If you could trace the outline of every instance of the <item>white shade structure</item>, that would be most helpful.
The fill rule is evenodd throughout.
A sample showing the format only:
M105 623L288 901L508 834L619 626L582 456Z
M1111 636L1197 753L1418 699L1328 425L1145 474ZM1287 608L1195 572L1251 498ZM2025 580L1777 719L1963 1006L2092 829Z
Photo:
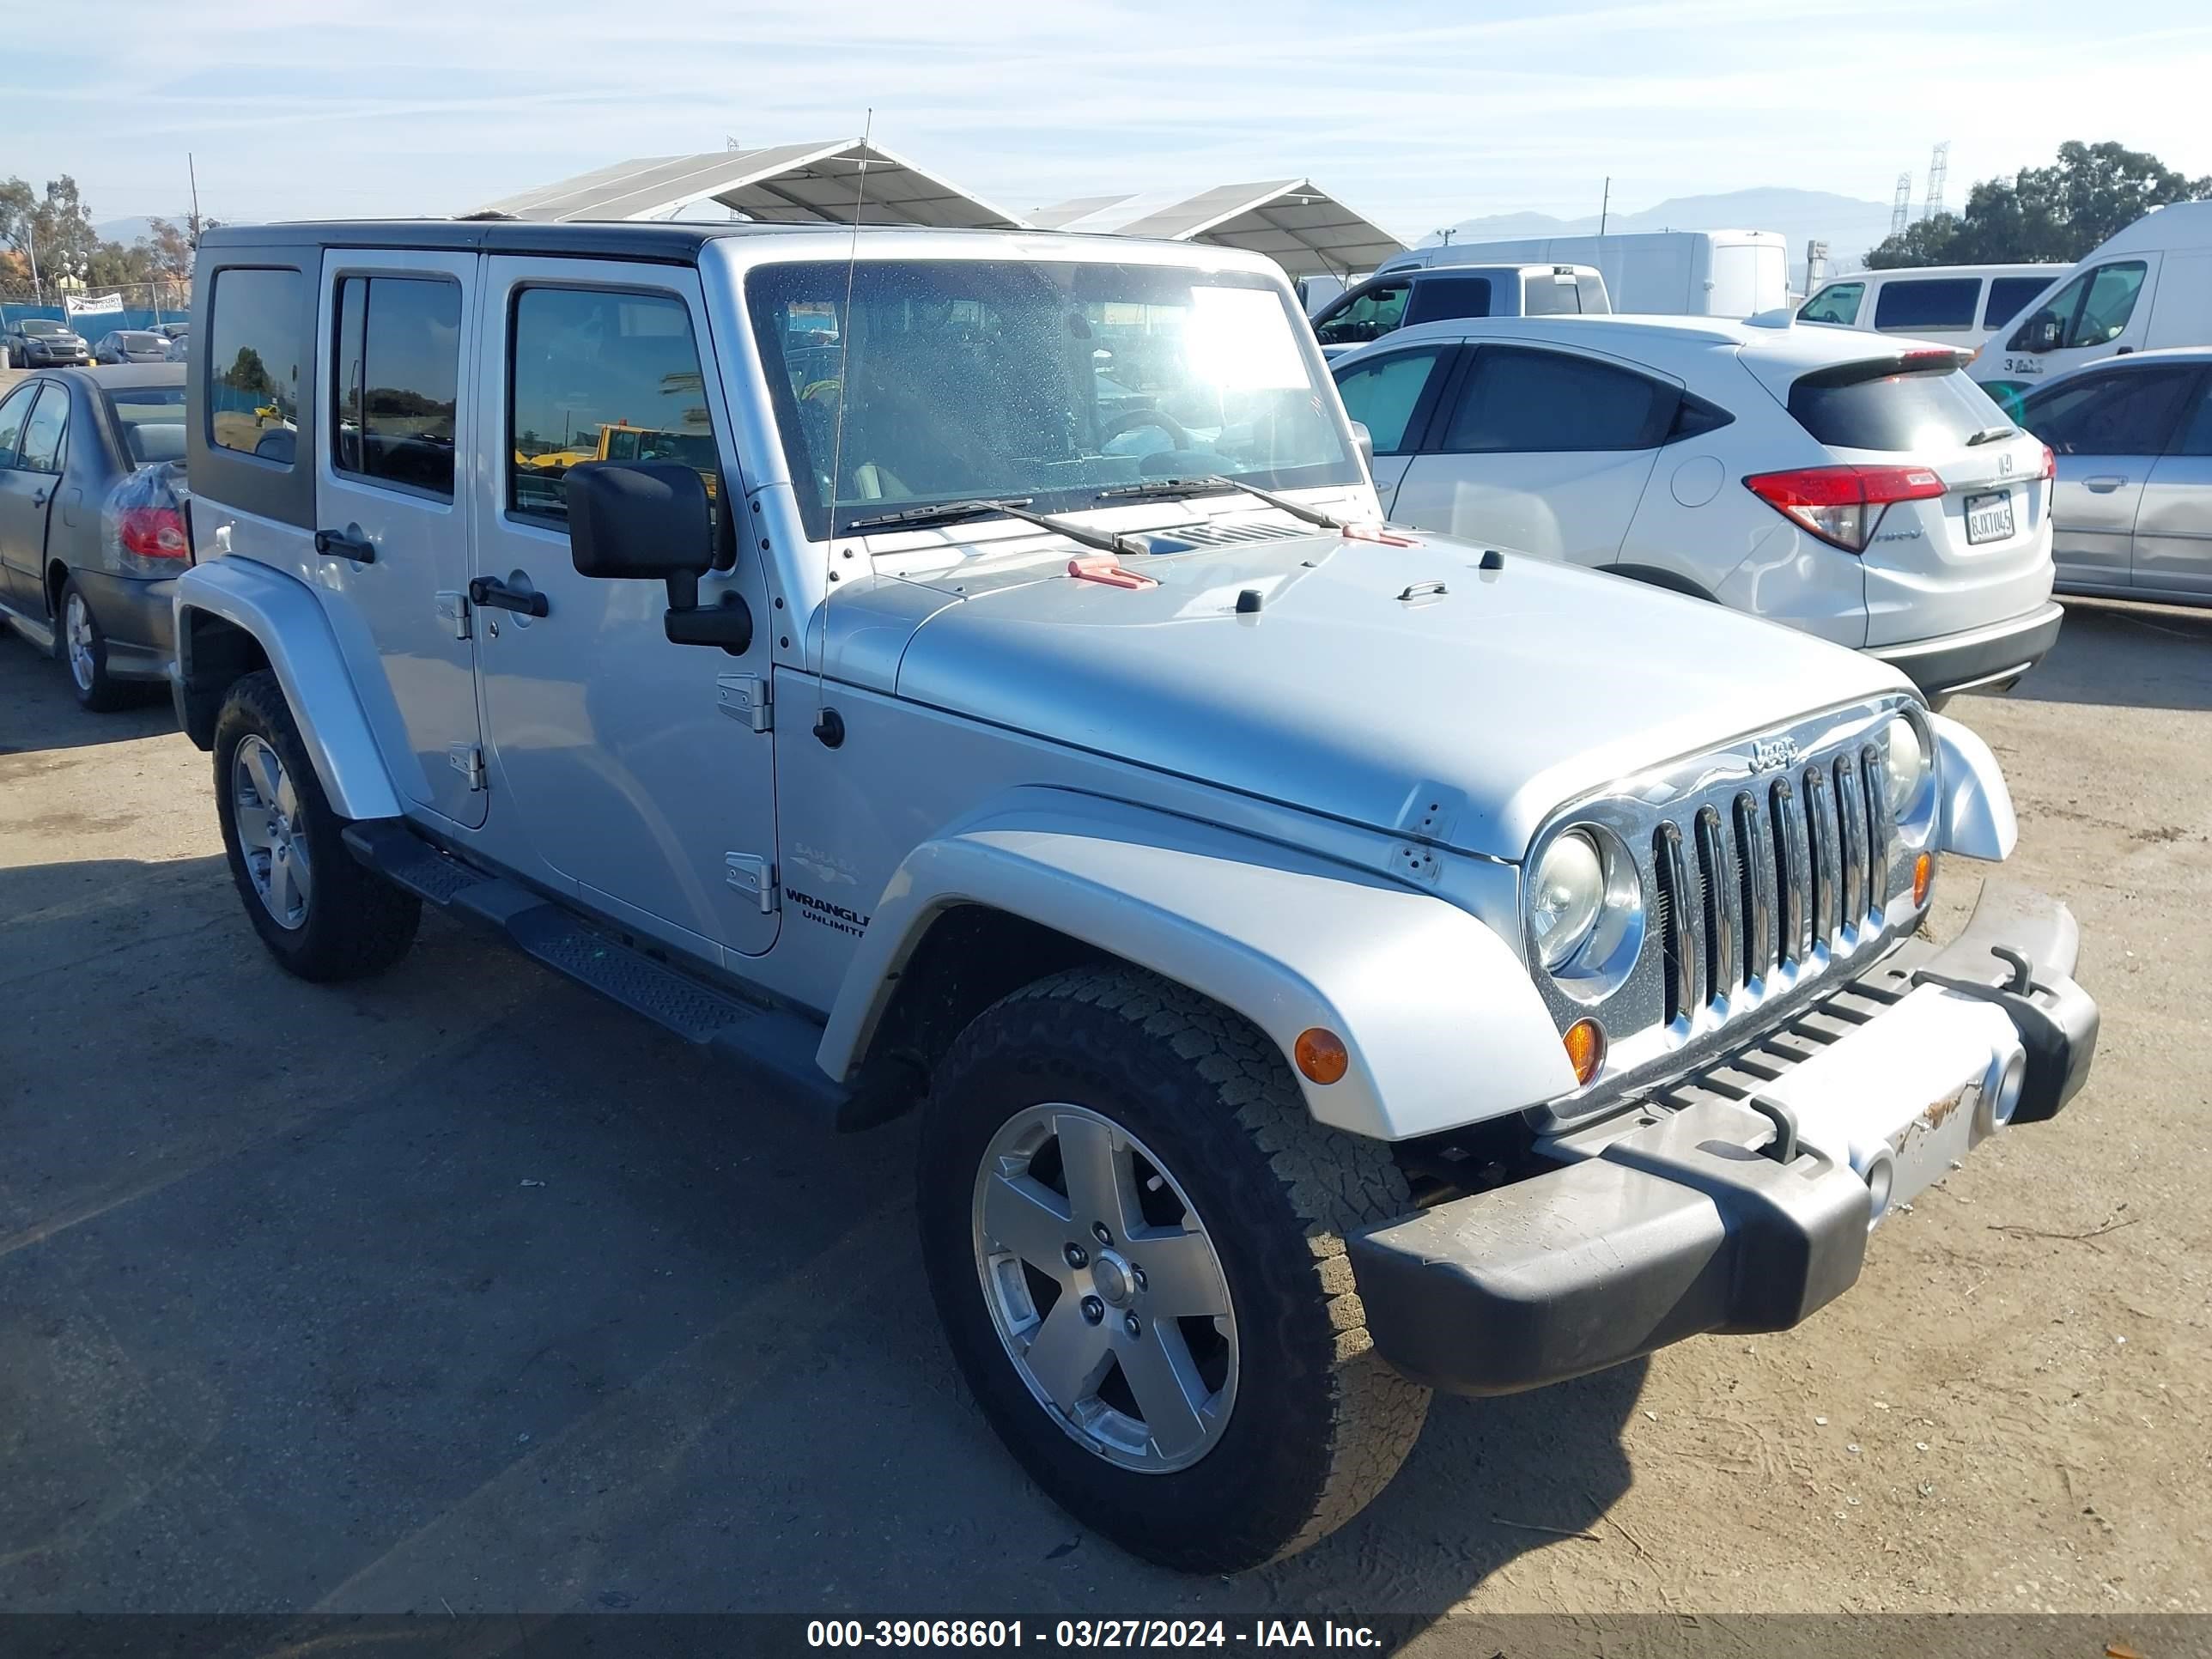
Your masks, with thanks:
M541 222L673 219L711 203L750 220L769 222L853 222L857 201L861 222L947 228L1020 228L1024 222L886 149L860 140L849 140L635 160L618 163L487 204L477 211Z
M1031 212L1029 221L1042 228L1194 241L1265 252L1293 276L1366 271L1407 248L1404 242L1304 179L1219 185L1192 195L1173 191L1080 198Z

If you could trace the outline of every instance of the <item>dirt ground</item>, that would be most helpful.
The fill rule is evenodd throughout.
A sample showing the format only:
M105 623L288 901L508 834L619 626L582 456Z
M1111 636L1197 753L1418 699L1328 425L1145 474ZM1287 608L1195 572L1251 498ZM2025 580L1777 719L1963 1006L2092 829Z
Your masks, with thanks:
M2092 1085L2059 1121L2003 1135L1877 1237L1858 1288L1788 1335L1697 1340L1607 1375L1502 1402L1440 1401L1406 1472L1357 1523L1302 1557L1235 1582L1177 1579L1083 1534L1022 1478L968 1401L938 1335L911 1238L908 1127L842 1139L756 1102L674 1041L434 915L400 972L334 990L287 979L256 943L222 866L205 761L156 705L102 718L78 713L55 664L0 648L0 1610L759 1610L1045 1613L1778 1610L2206 1611L2212 1517L2212 614L2081 605L2051 659L2014 696L1955 705L2005 761L2023 825L2013 873L2075 906L2105 1034ZM1939 882L1953 927L1985 871L1953 863Z

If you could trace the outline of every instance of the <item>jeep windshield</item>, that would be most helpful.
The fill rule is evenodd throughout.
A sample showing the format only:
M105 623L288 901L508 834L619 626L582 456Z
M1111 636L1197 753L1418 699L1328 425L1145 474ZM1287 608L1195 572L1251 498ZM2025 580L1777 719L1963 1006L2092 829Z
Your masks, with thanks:
M1100 504L1102 492L1154 479L1218 478L1276 489L1358 483L1363 477L1310 333L1272 282L1258 275L1137 264L937 260L834 262L765 265L748 276L746 297L807 532L817 539L913 507L1000 498L1060 514Z

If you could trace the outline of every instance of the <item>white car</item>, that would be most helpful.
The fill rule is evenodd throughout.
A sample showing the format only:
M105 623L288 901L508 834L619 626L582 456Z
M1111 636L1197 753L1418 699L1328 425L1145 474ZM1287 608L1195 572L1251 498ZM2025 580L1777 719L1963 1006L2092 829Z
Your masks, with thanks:
M2063 617L2052 598L2051 455L1962 373L1954 349L1794 325L1783 314L1757 322L1622 316L1469 319L1407 329L1331 365L1349 412L1372 434L1377 491L1395 521L1643 579L1860 648L1902 669L1933 699L1972 687L2008 687L2049 650Z

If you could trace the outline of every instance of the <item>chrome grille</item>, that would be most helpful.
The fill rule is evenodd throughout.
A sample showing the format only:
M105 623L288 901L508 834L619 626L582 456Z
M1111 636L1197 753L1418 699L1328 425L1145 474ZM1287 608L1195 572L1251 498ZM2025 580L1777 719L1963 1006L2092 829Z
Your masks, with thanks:
M1665 1018L1670 1024L1787 966L1804 963L1822 948L1832 950L1883 909L1896 850L1880 751L1872 744L1806 763L1790 774L1741 790L1724 811L1711 802L1697 808L1686 823L1663 819L1654 832L1651 849L1659 902L1655 908L1664 959Z

